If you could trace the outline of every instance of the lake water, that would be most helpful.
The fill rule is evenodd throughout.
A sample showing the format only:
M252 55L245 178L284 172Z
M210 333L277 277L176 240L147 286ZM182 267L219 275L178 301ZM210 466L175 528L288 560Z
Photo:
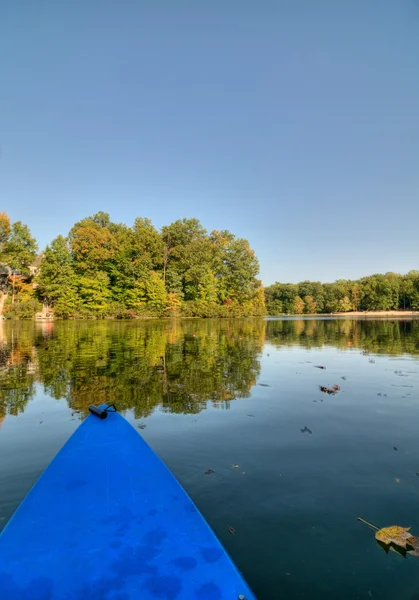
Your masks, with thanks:
M230 553L260 600L295 599L384 599L413 600L419 598L419 558L383 552L374 539L374 532L357 520L358 515L381 527L395 524L412 527L412 532L419 536L419 321L399 320L287 319L206 320L115 322L0 323L0 530L44 469L86 415L89 403L115 402L182 483ZM341 386L334 395L322 392L319 386Z

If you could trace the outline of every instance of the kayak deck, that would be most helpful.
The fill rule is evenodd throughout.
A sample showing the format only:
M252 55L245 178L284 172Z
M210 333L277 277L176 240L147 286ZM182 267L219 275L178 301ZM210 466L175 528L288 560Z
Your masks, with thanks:
M84 599L107 600L237 600L241 595L248 600L255 600L253 595L216 537L182 487L133 427L119 413L110 413L104 421L90 415L57 455L22 503L0 536L0 597L9 600L79 600Z

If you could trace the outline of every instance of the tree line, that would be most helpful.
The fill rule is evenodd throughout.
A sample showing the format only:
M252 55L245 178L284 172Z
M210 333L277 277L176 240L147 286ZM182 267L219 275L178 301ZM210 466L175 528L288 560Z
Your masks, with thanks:
M3 312L6 317L32 317L42 304L50 308L56 317L67 318L105 317L132 318L146 316L183 316L216 317L262 315L266 312L263 288L258 278L259 263L247 240L237 237L228 230L207 232L196 218L179 220L158 230L149 219L137 217L132 227L112 221L107 213L99 212L74 224L67 237L59 235L45 249L36 275L31 276L30 267L37 254L37 244L28 227L20 222L12 223L4 212L0 216L0 262L3 266L3 290L7 295Z
M113 222L107 213L99 212L74 224L67 236L57 236L38 257L38 246L28 227L20 221L12 223L6 213L0 213L0 313L7 317L31 318L43 307L51 310L58 318L125 318L171 316L219 317L300 314L343 313L354 311L419 310L419 271L411 271L405 275L393 273L376 274L356 280L339 280L333 283L305 281L295 284L278 282L264 289L258 277L259 263L247 240L237 237L227 230L208 233L196 218L179 220L158 230L149 219L138 217L132 226ZM36 272L33 266L37 260Z
M297 284L283 283L276 283L265 288L265 296L267 312L271 315L296 314L343 313L354 311L419 310L419 271L415 270L403 275L390 272L384 274L376 274L356 280L339 280L333 283L327 283L304 281Z

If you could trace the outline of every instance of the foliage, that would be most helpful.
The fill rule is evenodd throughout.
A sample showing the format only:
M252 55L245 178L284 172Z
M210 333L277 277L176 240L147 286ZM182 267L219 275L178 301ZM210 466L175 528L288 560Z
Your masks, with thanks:
M10 317L28 318L36 313L36 304L31 299L33 287L29 268L36 255L37 245L35 240L32 236L28 227L19 221L12 224L7 214L3 212L0 216L0 265L2 269L2 278L0 282L0 301L6 297L2 294L7 294L11 296L11 304L15 304L16 294L22 294L18 307L11 307L7 297L3 314Z
M35 314L40 311L41 305L36 298L21 298L20 299L18 295L16 300L13 304L10 298L4 305L3 314L5 318L16 319L30 319L34 318Z
M77 285L77 281L72 262L72 258L67 240L62 236L58 236L45 251L44 258L40 272L37 278L38 290L38 295L50 306L54 306L55 316L67 318L73 315L77 312L79 305L79 299Z
M13 271L22 274L29 274L29 266L36 257L37 245L35 240L31 235L29 228L20 221L18 221L12 224L10 231L2 246L2 257L1 262L10 266ZM3 238L6 235L3 228Z
M384 274L375 274L356 281L348 280L339 280L333 283L325 283L305 281L296 284L282 283L278 282L265 288L266 307L268 314L274 315L289 314L342 313L354 311L419 310L419 271L411 271L405 275L396 274L391 272Z
M197 219L183 219L157 230L148 218L136 218L133 227L111 222L109 214L101 212L75 223L66 239L59 235L46 249L37 279L39 297L52 307L57 317L102 317L131 318L148 316L228 316L265 314L264 290L257 279L258 263L246 240L238 239L229 232L207 234Z
M3 252L3 246L9 238L11 231L11 227L10 220L8 216L5 212L1 212L0 215L0 252Z

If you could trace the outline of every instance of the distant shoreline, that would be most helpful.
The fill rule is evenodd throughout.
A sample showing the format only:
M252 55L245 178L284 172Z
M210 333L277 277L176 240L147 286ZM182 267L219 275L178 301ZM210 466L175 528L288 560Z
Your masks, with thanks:
M277 315L266 315L270 317L314 317L318 318L325 317L368 317L372 318L377 317L419 317L419 311L390 310L386 311L380 310L378 311L355 311L343 312L323 313L301 314L292 313Z
M390 310L386 311L382 310L376 311L353 311L342 313L331 313L332 316L369 316L373 317L380 316L419 316L419 311Z

